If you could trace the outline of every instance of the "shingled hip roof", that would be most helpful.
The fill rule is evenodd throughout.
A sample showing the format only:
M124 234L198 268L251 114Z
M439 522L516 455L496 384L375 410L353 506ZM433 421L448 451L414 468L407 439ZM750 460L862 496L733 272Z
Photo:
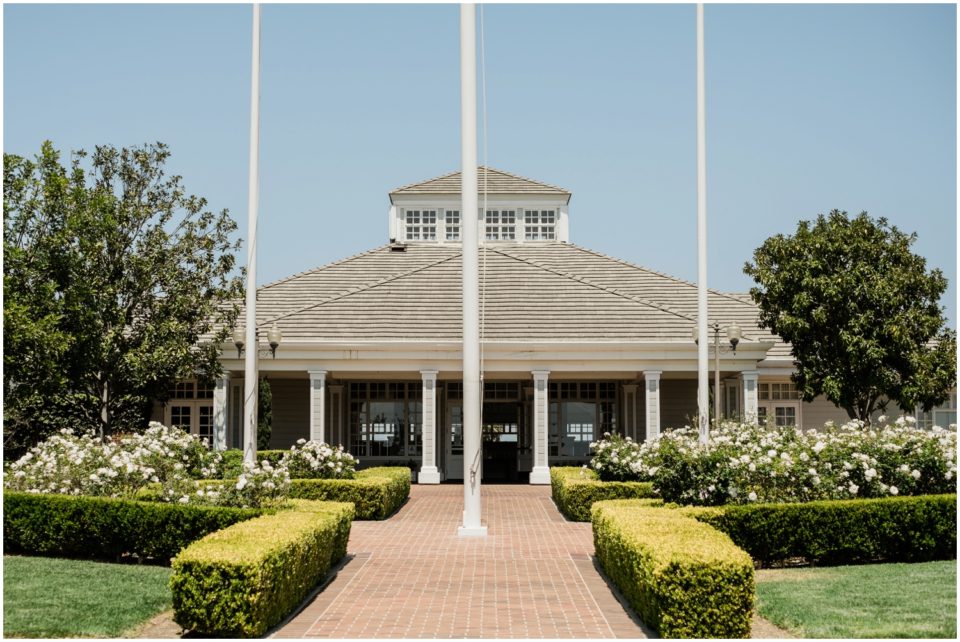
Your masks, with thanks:
M539 244L497 243L481 248L481 292L485 341L605 342L688 341L697 311L696 285L573 245L560 243ZM288 341L456 341L461 339L461 246L457 244L412 244L400 252L388 245L261 287L258 292L257 324L263 327L277 322ZM710 292L711 317L742 326L745 341L779 341L770 356L789 348L766 330L757 330L757 308L742 297Z
M512 195L535 194L555 195L562 197L568 202L572 193L565 189L492 168L478 166L478 189L481 193L486 189L487 194L508 194ZM461 172L457 171L441 176L398 188L390 192L391 203L396 195L422 195L426 194L443 195L459 195L461 190Z

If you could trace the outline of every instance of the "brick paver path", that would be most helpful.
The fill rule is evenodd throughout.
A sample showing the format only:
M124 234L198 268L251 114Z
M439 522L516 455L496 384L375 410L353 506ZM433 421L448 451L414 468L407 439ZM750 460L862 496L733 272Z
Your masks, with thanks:
M348 547L348 560L334 580L300 613L275 633L273 637L360 638L643 638L648 632L626 611L594 566L591 525L567 521L556 511L547 486L483 486L483 521L489 529L487 538L458 538L456 532L462 516L463 490L460 485L413 486L409 502L390 519L380 522L354 522Z

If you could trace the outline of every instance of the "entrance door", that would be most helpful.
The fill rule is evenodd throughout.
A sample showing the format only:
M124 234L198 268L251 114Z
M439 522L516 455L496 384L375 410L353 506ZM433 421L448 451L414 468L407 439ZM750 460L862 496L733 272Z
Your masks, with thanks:
M463 480L463 418L462 401L456 401L448 401L446 410L447 414L446 424L449 428L445 441L446 445L445 462L445 478L449 480Z
M483 405L482 433L483 437L483 455L482 478L483 482L518 482L518 460L522 410L522 404L514 402L495 403L488 402Z

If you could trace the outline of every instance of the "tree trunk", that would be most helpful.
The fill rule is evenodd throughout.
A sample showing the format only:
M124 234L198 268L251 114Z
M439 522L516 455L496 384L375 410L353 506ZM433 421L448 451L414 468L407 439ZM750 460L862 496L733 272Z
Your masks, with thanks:
M101 381L101 405L100 428L100 437L101 441L105 439L106 435L110 432L111 417L110 406L111 399L109 382L103 378Z

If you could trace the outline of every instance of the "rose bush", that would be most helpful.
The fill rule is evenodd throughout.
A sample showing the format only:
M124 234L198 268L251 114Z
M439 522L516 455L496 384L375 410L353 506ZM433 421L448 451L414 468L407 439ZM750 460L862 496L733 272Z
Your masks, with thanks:
M259 507L285 498L289 487L289 475L283 466L272 467L267 461L252 467L246 466L233 486L205 486L198 480L220 477L221 454L210 451L205 441L182 430L151 422L146 431L104 442L91 433L76 435L65 429L36 446L9 467L4 478L4 488L31 493L52 493L130 498L149 485L159 485L157 498L163 501L245 507Z
M358 460L353 456L343 450L342 446L333 447L323 442L301 439L281 458L281 465L285 466L289 472L290 477L298 479L314 478L333 479L350 479L354 477Z
M698 431L688 427L667 431L656 441L639 443L610 434L591 446L596 454L590 464L603 481L650 481L665 501L697 505L761 502L783 502L946 493L956 492L956 428L917 429L909 416L887 425L884 420L869 428L856 420L838 427L829 422L823 429L774 428L728 422L713 430L707 443L700 445Z

